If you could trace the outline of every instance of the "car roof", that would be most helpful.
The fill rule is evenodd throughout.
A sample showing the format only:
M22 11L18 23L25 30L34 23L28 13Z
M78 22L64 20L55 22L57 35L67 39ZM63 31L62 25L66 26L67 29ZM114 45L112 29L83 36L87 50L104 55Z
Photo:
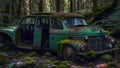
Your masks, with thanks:
M28 16L40 16L53 17L82 17L82 15L75 13L66 13L62 12L50 13L44 13L38 12L40 13L35 13L31 15Z

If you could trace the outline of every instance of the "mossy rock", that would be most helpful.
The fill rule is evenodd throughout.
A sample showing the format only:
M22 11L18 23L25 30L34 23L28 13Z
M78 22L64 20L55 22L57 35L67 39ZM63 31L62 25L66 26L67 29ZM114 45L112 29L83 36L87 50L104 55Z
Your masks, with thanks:
M32 52L27 56L32 57L38 57L38 53L34 51Z
M105 62L109 62L112 61L112 56L108 54L104 54L106 55L102 55L100 59Z

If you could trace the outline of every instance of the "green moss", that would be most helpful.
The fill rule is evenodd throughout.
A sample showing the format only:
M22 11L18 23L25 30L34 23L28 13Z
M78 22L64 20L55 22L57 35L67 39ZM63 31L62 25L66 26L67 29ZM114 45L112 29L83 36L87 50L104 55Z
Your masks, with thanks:
M71 61L63 61L59 64L62 65L68 65L72 63Z
M101 56L101 60L106 61L104 62L108 62L112 61L112 56L108 54L104 54L106 55Z
M90 50L89 54L90 52L90 56L88 57L92 58L95 58L97 55L97 51L95 50Z
M46 58L45 63L47 63L51 64L52 62L52 60L48 59L47 60Z
M90 62L86 65L91 66L95 65L91 62Z
M49 52L47 52L43 55L49 57L51 56L51 53Z
M15 57L17 58L22 56L23 54L24 56L24 52L19 51L19 53L18 51Z
M84 68L82 66L78 66L77 68Z
M6 64L10 62L7 57L5 57L1 52L0 54L0 63L4 63L3 64L5 63Z
M32 57L38 57L38 56L37 52L34 51L32 52L27 56Z
M34 60L30 57L25 57L24 59L27 61L23 64L28 65L33 65L34 64Z
M110 62L109 61L108 66L112 66L113 67L117 66L115 62Z
M57 67L59 68L70 68L66 65L62 64Z
M51 64L58 65L60 64L60 61L58 60L55 61Z
M40 68L47 68L48 66L48 64L44 63L42 64L41 64Z
M58 66L53 64L52 65L51 64L52 68L58 68Z
M120 57L116 60L119 60L116 62L120 63Z
M42 58L47 59L47 56L42 56Z

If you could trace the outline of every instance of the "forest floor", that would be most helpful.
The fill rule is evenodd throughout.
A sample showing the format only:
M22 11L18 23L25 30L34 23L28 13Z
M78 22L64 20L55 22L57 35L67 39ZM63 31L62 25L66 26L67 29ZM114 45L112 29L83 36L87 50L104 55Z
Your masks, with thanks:
M113 56L113 53L111 57L111 54L109 54L99 55L99 56L95 58L90 60L86 60L83 62L79 62L79 60L76 61L78 62L67 61L61 60L60 61L56 55L52 55L48 52L42 53L44 52L39 52L39 53L34 51L28 50L12 50L0 49L0 68L6 68L4 67L10 68L14 67L15 68L34 68L32 67L37 68L120 68L120 50L117 50ZM120 23L120 0L118 0L118 1L115 7L111 11L107 12L106 12L102 15L101 15L99 20L106 20L108 22L113 22L113 24L117 24L114 22ZM9 61L11 63L7 65L6 65ZM120 45L119 43L118 45ZM2 59L4 60L1 60Z

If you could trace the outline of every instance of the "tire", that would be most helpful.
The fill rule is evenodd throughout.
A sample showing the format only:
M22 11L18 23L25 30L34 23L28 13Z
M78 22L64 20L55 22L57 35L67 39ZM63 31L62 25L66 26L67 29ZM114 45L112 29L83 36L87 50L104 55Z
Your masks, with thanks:
M74 48L68 45L65 45L64 49L63 47L63 54L62 52L63 56L62 54L64 60L68 60L72 61L76 60L76 56L77 58L76 53L76 52Z
M5 35L0 35L0 44L2 44L2 47L7 49L11 49L14 48L13 43L10 37L9 37Z

